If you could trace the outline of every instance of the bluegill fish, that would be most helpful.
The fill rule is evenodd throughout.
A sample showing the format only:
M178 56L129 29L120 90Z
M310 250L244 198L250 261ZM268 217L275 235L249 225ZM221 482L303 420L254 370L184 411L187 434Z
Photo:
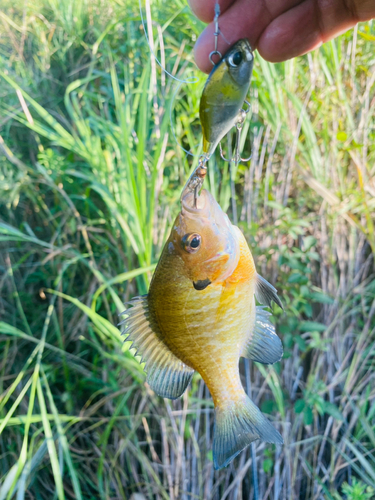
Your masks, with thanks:
M225 466L243 449L250 443L258 438L270 443L283 443L282 437L245 393L240 379L238 359L242 356L261 363L270 364L277 362L282 356L282 344L269 320L270 313L260 306L255 306L255 295L260 302L269 306L272 301L281 306L276 289L257 274L251 252L241 231L233 225L209 192L203 189L194 207L194 194L190 191L181 199L182 207L167 241L152 279L148 295L135 298L129 303L133 306L125 311L124 332L144 361L148 384L160 396L172 399L180 397L186 389L195 371L199 372L209 389L215 405L215 419L213 449L214 468L218 469Z
M229 131L235 124L249 88L252 72L254 60L253 52L249 43L245 38L235 43L231 49L226 53L221 61L214 67L207 80L200 101L200 119L202 127L203 137L203 154L209 157L214 151L219 142Z

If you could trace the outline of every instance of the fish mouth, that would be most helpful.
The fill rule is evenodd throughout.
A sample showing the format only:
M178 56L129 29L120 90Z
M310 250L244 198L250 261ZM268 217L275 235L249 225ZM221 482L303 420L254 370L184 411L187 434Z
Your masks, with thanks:
M208 287L211 283L211 282L208 278L204 280L201 280L193 281L193 285L196 291L201 291Z
M212 195L207 190L203 189L200 194L195 203L193 191L185 194L181 201L182 206L181 211L182 216L189 218L197 218L202 219L207 223L212 223L223 229L229 229L231 226L228 216L224 213Z
M210 215L210 203L209 196L210 196L206 190L202 190L201 194L200 194L195 202L194 196L194 192L189 192L183 197L181 201L182 207L182 213L186 212L192 215L197 215L207 217Z

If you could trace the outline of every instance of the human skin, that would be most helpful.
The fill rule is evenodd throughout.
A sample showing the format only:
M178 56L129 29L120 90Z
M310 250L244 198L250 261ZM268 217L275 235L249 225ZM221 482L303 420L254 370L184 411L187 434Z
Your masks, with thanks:
M242 38L248 38L253 49L257 49L262 57L271 62L280 62L306 53L318 47L323 43L335 37L349 29L359 22L375 18L375 0L219 0L220 9L219 26L220 30L223 35L218 37L218 49L223 55L233 43ZM202 71L209 73L213 67L208 55L214 50L214 12L216 0L188 0L192 10L198 18L205 22L209 23L198 39L195 48L195 59L198 66Z

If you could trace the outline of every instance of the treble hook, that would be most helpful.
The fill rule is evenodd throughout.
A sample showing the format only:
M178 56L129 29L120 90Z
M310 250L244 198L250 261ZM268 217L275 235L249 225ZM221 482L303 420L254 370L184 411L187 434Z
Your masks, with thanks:
M194 208L197 208L197 201L199 194L199 192L202 186L207 173L207 162L209 158L207 155L201 155L199 159L198 165L189 178L184 187L181 194L180 199L181 201L187 192L194 192Z
M240 144L243 125L245 121L246 117L250 110L252 105L246 100L243 102L247 105L247 109L241 109L238 116L236 124L236 139L235 143L234 156L230 159L226 159L223 152L222 148L221 143L219 144L220 150L220 155L222 159L226 162L233 162L237 164L241 162L246 162L250 160L252 156L252 154L247 158L242 158L240 155Z
M219 26L220 6L218 2L215 4L215 8L214 27L215 25L214 37L215 49L209 54L209 58L214 67L216 63L212 60L214 55L218 55L221 61L222 57L222 54L217 50L218 44L218 37L220 33Z

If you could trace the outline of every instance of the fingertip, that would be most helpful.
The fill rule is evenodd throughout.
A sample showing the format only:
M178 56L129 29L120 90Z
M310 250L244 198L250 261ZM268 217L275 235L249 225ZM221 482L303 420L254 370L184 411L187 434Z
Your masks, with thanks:
M203 72L207 74L211 72L213 66L210 60L209 55L213 49L213 44L212 40L207 34L205 29L198 38L195 45L194 50L195 61L199 69Z
M210 59L210 55L215 49L214 25L211 22L201 34L195 44L194 51L195 60L197 65L200 70L209 74L213 67L213 65ZM224 28L221 36L218 37L217 44L217 49L222 58L236 41L242 38L248 38L250 44L254 49L255 45L254 41L247 36L246 28L238 27L237 31L230 29L223 23ZM236 37L232 39L232 38L223 34L224 30L227 33L233 33ZM220 56L213 56L214 63L218 63L220 59Z
M200 35L195 45L194 50L195 60L199 69L205 73L210 73L213 67L210 57L210 54L215 51L214 30L212 22ZM214 63L217 64L230 48L235 43L219 36L217 43L217 51L220 53L212 56Z
M192 11L196 16L196 17L204 22L208 23L209 22L213 19L214 15L211 11L212 11L212 6L208 5L209 4L213 4L215 3L210 0L204 1L204 2L200 0L188 0L189 5Z
M189 5L194 14L201 20L207 23L211 22L214 18L215 14L215 6L218 0L188 0ZM223 14L235 0L220 0L219 3L220 9L220 13Z
M306 53L317 48L322 44L322 40L318 25L314 20L314 16L310 6L305 2L281 15L269 24L258 40L257 49L262 58L272 63L281 62Z
M220 8L224 5L228 8L219 19L219 30L220 34L217 40L217 49L223 57L231 46L240 39L245 38L249 40L251 46L255 49L260 35L269 22L269 15L262 7L261 3L257 2L251 4L252 8L250 10L248 0L235 1L231 0L220 0ZM211 22L201 34L196 42L195 51L195 59L198 67L205 73L209 73L212 68L212 64L209 58L210 53L215 49L214 23Z

